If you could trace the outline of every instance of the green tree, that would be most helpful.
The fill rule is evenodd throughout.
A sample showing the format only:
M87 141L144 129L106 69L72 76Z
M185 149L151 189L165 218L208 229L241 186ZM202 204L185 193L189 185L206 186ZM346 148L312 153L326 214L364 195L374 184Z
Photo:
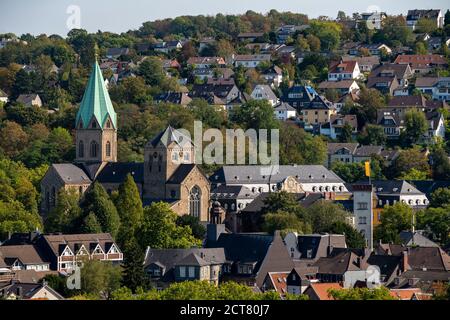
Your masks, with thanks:
M177 214L171 210L168 204L163 202L156 203L153 203L149 206L144 208L144 216L143 221L137 233L138 234L137 239L142 249L146 249L148 246L155 249L170 248L188 248L201 245L201 241L195 239L189 226L177 226L176 222L177 218Z
M274 117L273 108L267 100L252 100L240 107L234 108L232 114L230 115L232 121L240 125L246 129L254 129L258 131L260 129L275 129L279 127L279 123Z
M139 73L145 80L148 85L155 86L160 86L165 78L165 75L162 63L160 59L156 57L148 57L140 64L139 69Z
M303 223L298 217L295 213L288 212L280 210L272 213L270 212L264 215L264 219L263 230L268 233L272 234L276 231L282 231L282 236L291 231L296 232L300 234L308 233L310 230L310 226Z
M12 158L16 156L23 150L27 147L28 141L28 137L27 133L23 130L21 125L11 121L5 121L2 128L0 128L0 150L7 156Z
M406 138L405 144L410 145L418 142L428 130L428 122L423 112L414 110L406 111L405 120L405 140Z
M143 207L138 188L131 174L128 174L123 182L119 187L117 196L115 199L115 204L121 223L117 240L120 246L124 246L127 240L132 240L135 236L136 231L142 222L143 216Z
M338 221L331 225L331 227L329 231L328 230L329 233L340 234L344 234L346 243L349 248L365 248L366 246L366 242L364 236L349 224L341 221Z
M327 157L327 144L318 136L313 136L297 126L296 125L283 123L280 129L280 163L285 165L290 164L306 165L319 164L323 164Z
M401 176L410 172L413 168L419 171L425 172L429 175L430 169L426 155L418 148L414 146L414 148L403 150L401 150L398 157L394 160L392 165L390 169L391 173L390 176L395 178Z
M176 223L180 226L187 226L191 228L193 236L199 240L203 240L205 236L206 232L206 230L205 226L201 224L198 217L196 217L188 215L184 215L179 217L178 216Z
M78 227L80 223L80 219L82 216L82 211L79 205L79 201L80 197L77 191L72 189L66 190L62 188L58 193L57 202L56 206L49 214L45 222L45 230L50 233L55 232L61 232L69 234L76 232Z
M99 233L103 232L102 227L98 221L96 216L95 213L91 212L83 219L82 227L81 225L81 231L84 233L88 234L95 233Z
M436 208L448 206L450 205L450 188L437 188L431 195L431 197L430 206Z
M429 208L423 211L417 215L417 223L419 228L423 230L428 230L431 234L431 238L436 240L443 245L447 245L449 241L450 227L450 206L448 203L445 207L437 208Z
M431 154L432 162L432 166L433 178L437 180L450 180L450 162L449 157L444 148L440 147L438 147L433 150Z
M400 232L404 231L411 230L412 224L412 219L413 211L408 205L403 203L398 202L391 206L385 206L381 213L381 223L375 229L375 239L381 240L385 243L391 243L401 244L401 241L399 237Z
M340 161L336 161L332 163L331 170L335 173L341 178L348 183L353 183L365 179L365 171L363 163L345 163Z
M343 205L333 203L328 201L318 201L309 207L300 214L300 219L312 226L312 232L316 233L327 232L331 229L334 224L339 223L343 223L347 222L347 218L349 217L349 213L341 206Z
M83 265L81 269L81 291L85 294L91 294L100 298L108 299L112 292L120 287L121 275L121 266L115 266L108 262L96 260L88 260L83 262Z
M352 142L353 140L352 133L353 135L353 129L351 125L347 123L343 126L341 133L338 138L339 142L346 143Z
M117 235L120 227L120 218L117 212L117 210L112 201L100 183L95 182L89 190L85 194L84 199L81 204L81 206L86 217L91 213L94 213L96 219L102 228L102 232L106 232L111 234L114 239Z
M417 21L416 26L416 30L420 33L431 33L437 29L437 26L436 21L431 20L433 19L421 18Z
M369 124L364 127L363 133L360 138L360 142L364 144L365 145L377 145L381 146L385 145L386 141L386 137L384 133L383 127L376 125Z
M339 290L333 289L329 290L329 295L336 300L397 300L390 293L389 289L385 287L376 288L372 289L368 288L357 288L343 289Z
M144 254L141 248L133 237L131 241L127 241L125 245L122 249L124 255L123 270L122 281L122 285L123 285L135 292L138 287L146 287L146 277L143 266L144 260Z

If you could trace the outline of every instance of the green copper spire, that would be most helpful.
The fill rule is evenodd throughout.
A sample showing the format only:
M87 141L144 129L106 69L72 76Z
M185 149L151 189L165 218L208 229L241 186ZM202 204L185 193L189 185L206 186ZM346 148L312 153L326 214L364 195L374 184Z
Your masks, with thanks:
M97 61L95 61L87 86L76 117L76 128L79 128L79 122L82 121L82 127L87 128L94 116L102 129L104 125L109 116L115 129L117 129L117 116L114 109L105 84L103 78L103 76Z

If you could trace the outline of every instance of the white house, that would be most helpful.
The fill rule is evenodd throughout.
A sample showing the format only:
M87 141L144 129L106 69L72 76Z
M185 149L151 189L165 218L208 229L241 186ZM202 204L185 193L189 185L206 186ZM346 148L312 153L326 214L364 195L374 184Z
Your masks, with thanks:
M426 94L431 95L434 100L450 101L450 77L420 77L416 79L416 83L415 85L417 89L419 89L422 93Z
M224 166L213 174L210 178L212 186L224 185L231 186L231 185L244 186L253 192L259 193L277 191L287 179L291 177L297 181L299 188L303 192L323 193L327 192L344 193L348 193L345 182L333 172L327 169L322 165L286 165L274 166L242 165L235 165L231 166Z
M262 63L271 61L271 55L269 54L256 54L252 55L238 55L234 56L234 63L235 67L244 66L242 67L251 68L255 68L261 64Z
M282 103L280 104L274 108L274 114L277 119L283 121L285 121L289 119L296 118L297 114L297 113L296 109L291 106L287 103Z
M279 101L278 97L274 93L269 85L256 85L254 89L251 94L251 98L255 100L267 100L273 106L275 106Z
M443 28L444 24L444 15L443 15L441 10L439 9L429 9L421 10L416 9L412 10L409 10L406 18L407 26L411 28L413 30L415 30L417 23L421 18L431 20L435 22L437 28Z
M339 61L341 62L337 63L333 66L331 68L328 74L328 81L333 81L346 80L357 79L361 77L361 74L358 63L357 61Z
M0 102L3 103L7 103L9 101L8 96L5 92L0 89Z

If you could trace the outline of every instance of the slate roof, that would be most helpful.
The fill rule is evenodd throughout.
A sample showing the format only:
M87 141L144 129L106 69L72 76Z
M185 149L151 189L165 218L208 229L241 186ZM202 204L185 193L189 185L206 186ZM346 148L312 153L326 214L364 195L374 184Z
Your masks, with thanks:
M87 251L94 250L98 243L106 254L109 249L110 249L114 241L109 233L99 233L95 234L53 234L43 235L43 238L49 246L55 256L59 256L62 252L67 245L74 254L83 244Z
M86 172L76 165L74 164L66 163L64 164L52 164L52 166L64 182L66 184L90 184L92 181L86 173Z
M81 120L84 128L88 127L93 116L97 121L99 125L103 128L107 119L110 118L114 128L117 128L117 116L112 104L108 91L105 84L103 76L97 61L95 60L87 86L76 117L76 126L78 129L80 120Z
M45 259L39 251L35 245L13 245L9 246L0 246L0 254L6 262L7 259L13 263L17 258L22 263L26 265L31 264L48 264Z
M380 154L384 147L380 146L365 145L358 148L357 148L354 154L354 156L365 157L369 157L375 154L376 155Z
M274 107L274 111L296 111L296 109L294 108L289 104L285 102L283 102Z
M334 154L339 150L343 149L344 148L349 150L351 154L354 154L358 146L358 143L330 143L330 141L327 145L327 153L330 155Z
M408 263L412 270L424 270L424 267L426 270L441 271L450 271L450 258L441 248L437 247L413 247L408 249Z
M415 180L413 181L407 181L410 183L415 186L418 190L424 193L429 197L434 191L440 188L450 188L450 181L446 181L428 180L423 180L419 181Z
M393 275L395 276L394 272L396 271L397 267L399 267L402 261L402 257L400 256L386 255L381 255L373 254L367 259L367 263L370 265L377 266L380 268L380 275L385 277L385 282L389 281L389 280Z
M388 107L404 107L402 106L409 107L426 107L426 103L427 101L425 97L421 95L417 95L419 96L395 96L390 99L388 103Z
M402 79L412 74L409 65L407 64L396 64L386 63L381 65L380 65L373 69L369 76L369 80L374 77L380 77L380 74L384 73L388 71L393 71L393 72L397 79Z
M416 79L415 84L416 87L431 87L437 84L440 79L442 79L443 78L433 77L420 77Z
M340 81L324 81L320 83L318 88L321 89L348 89L352 86L355 81L353 80L342 80Z
M262 95L262 99L265 99L271 101L277 101L278 99L277 97L269 85L256 85L252 93L252 96L254 93L258 93Z
M64 299L60 294L53 289L47 285L39 283L22 283L13 281L3 286L0 286L0 291L3 291L7 295L13 294L16 295L19 288L22 290L22 295L21 299L32 299L34 295L38 293L42 288L44 288L49 291L54 295L60 300Z
M320 165L281 165L278 167L278 171L272 171L272 176L264 172L265 166L249 165L238 165L234 166L224 166L211 175L210 179L211 183L242 184L269 183L278 183L283 181L286 177L291 176L295 178L301 183L343 183L343 180L340 178L333 172ZM268 169L269 173L272 169Z
M129 53L129 49L127 48L109 48L106 55L109 56L114 56L127 55Z
M418 190L413 186L404 180L373 180L372 183L374 187L375 192L380 195L422 195L423 193Z
M165 130L161 131L154 139L149 142L153 147L156 147L160 142L164 144L165 146L169 146L172 142L174 142L181 146L186 144L187 143L193 144L192 143L191 138L185 135L179 130L172 128L174 127L168 126Z
M188 105L192 100L188 95L187 93L181 92L166 92L158 95L155 98L156 101L164 102L168 103L184 105Z
M27 105L31 104L33 100L35 100L38 96L38 94L20 94L16 100L17 102L22 103L26 105Z
M172 281L174 278L174 267L177 265L207 265L222 264L226 262L225 254L223 248L218 247L216 248L201 248L179 249L154 249L148 248L145 257L144 266L145 268L152 264L156 264L164 269L164 273L162 277L162 281Z
M413 232L409 231L401 231L399 235L401 240L404 245L409 246L416 245L414 246L425 247L439 247L439 245L424 236L421 232L417 231Z
M318 274L322 274L341 275L348 271L357 271L362 269L357 265L358 255L351 250L345 249L343 250L334 250L333 254L332 256L319 258L314 264L314 266L318 267Z
M196 166L195 164L180 164L176 170L166 183L169 184L181 184L190 173Z
M421 18L437 18L441 10L439 9L415 9L413 10L408 10L407 19L408 20L418 20Z
M300 253L300 259L317 259L323 257L327 257L334 248L347 248L345 239L345 235L331 234L313 234L309 235L299 235L298 237L297 248ZM308 258L308 251L311 250L311 258Z
M360 57L354 56L345 56L341 58L344 61L357 61L360 66L363 65L369 65L374 66L379 64L380 62L380 58L377 56Z
M120 183L124 182L127 175L131 174L134 180L138 184L142 184L144 179L144 163L134 163L132 162L128 163L114 162L110 162L101 170L97 177L96 181L103 183Z
M213 189L210 194L211 199L215 200L224 199L253 199L259 196L259 193L253 193L251 190L244 186L232 186L220 185Z

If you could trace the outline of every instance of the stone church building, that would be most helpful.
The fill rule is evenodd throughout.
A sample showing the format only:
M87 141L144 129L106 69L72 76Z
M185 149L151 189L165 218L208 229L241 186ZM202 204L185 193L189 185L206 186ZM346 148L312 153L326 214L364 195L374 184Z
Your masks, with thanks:
M61 188L67 189L73 189L81 195L88 190L92 183L98 181L110 193L118 188L128 174L132 175L137 185L145 205L158 201L167 202L178 215L188 214L197 217L203 222L209 222L210 192L210 184L208 178L203 174L195 163L195 150L193 142L179 131L169 126L145 145L145 163L123 163L117 162L117 138L118 120L102 76L97 60L94 65L82 100L76 118L75 126L76 160L72 163L52 164L41 181L41 212L44 217L56 206L58 193Z

